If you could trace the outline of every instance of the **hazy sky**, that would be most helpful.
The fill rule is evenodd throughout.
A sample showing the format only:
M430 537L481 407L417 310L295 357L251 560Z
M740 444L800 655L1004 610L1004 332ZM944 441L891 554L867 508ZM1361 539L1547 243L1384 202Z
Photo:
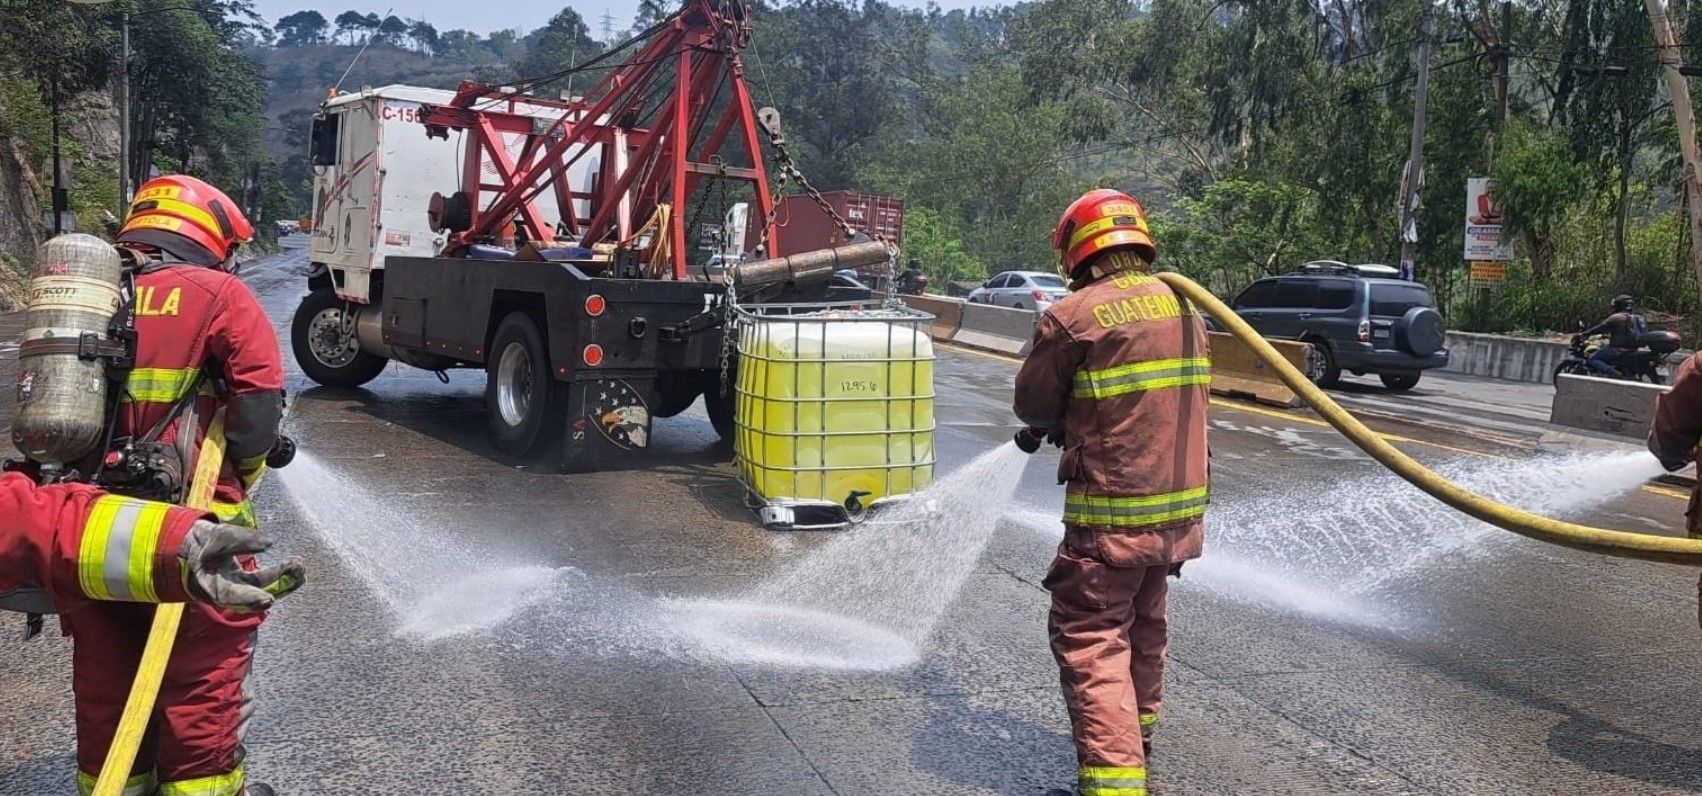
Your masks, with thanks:
M564 6L572 6L586 19L594 36L599 35L603 15L611 15L615 29L631 26L638 0L576 0L572 2L557 0L511 0L492 4L457 0L270 0L256 0L256 8L272 22L280 16L307 8L318 9L328 20L349 9L383 15L387 8L392 8L391 13L404 18L424 19L440 30L462 28L482 33L509 27L527 31L541 26ZM985 0L936 0L939 6L947 10L978 5L985 6L999 4ZM926 0L890 0L901 6L920 7L927 5Z

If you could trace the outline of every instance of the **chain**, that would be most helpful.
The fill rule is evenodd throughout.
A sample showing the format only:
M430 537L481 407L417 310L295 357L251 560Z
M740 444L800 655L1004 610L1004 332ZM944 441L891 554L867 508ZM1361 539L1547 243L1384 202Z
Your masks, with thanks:
M702 191L700 198L689 219L685 228L687 235L693 235L698 228L698 224L712 192L709 188L705 187ZM715 179L724 186L726 171L726 166L721 156L715 155L712 159L717 167L717 174ZM723 187L723 195L726 189Z
M721 397L728 394L730 374L734 350L739 329L739 325L736 308L737 304L735 281L730 278L725 281L724 306L724 318L722 326L723 337L719 361L719 387Z

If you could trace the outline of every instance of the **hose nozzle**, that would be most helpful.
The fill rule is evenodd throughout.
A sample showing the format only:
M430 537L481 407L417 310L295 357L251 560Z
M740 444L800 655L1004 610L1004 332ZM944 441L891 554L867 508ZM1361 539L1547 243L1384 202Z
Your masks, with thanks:
M271 469L280 469L290 464L296 456L297 447L292 438L280 434L272 449L268 452L265 462L267 467Z
M1034 454L1046 439L1047 433L1044 429L1032 427L1025 427L1018 430L1014 436L1014 441L1019 449L1028 454Z

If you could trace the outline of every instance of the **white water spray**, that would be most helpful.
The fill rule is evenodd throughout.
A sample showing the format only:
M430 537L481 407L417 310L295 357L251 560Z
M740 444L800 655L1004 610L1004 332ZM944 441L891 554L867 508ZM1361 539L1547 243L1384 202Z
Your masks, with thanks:
M1015 490L1026 456L1009 443L952 472L912 502L887 509L874 520L839 535L748 592L717 599L650 596L617 579L587 575L573 568L494 564L457 541L454 533L402 512L306 455L301 455L281 477L304 518L315 526L346 565L396 616L398 634L429 641L490 631L490 639L537 652L666 655L684 658L790 668L885 670L913 663L974 568ZM499 633L501 626L524 611L529 617L524 633ZM349 522L344 507L366 506L357 522Z
M400 514L389 500L380 499L354 482L351 477L328 470L313 456L303 453L278 475L303 517L320 530L322 537L375 596L395 615L401 634L427 639L456 636L496 625L549 596L553 582L573 569L532 566L495 566L447 534L423 527L419 518ZM348 511L353 506L363 507L359 515Z
M674 621L713 654L727 660L793 668L822 667L875 670L896 668L915 662L938 623L973 570L1018 484L1027 456L1009 442L951 473L915 500L833 540L739 598L727 600L681 600L669 604Z
M1217 491L1207 517L1206 555L1185 568L1183 581L1241 601L1343 621L1387 623L1400 611L1380 594L1424 580L1433 569L1459 557L1485 555L1497 540L1512 540L1512 535L1447 507L1382 468L1366 475L1249 493ZM1573 517L1633 491L1662 470L1652 457L1640 452L1539 457L1521 461L1468 460L1437 468L1443 476L1488 498L1546 516ZM1048 536L1062 534L1056 518L1029 507L1006 518Z

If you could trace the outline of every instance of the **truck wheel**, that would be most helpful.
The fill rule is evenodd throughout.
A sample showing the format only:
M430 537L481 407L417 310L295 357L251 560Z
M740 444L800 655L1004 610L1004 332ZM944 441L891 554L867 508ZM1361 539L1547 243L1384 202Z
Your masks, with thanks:
M690 371L664 371L658 375L655 384L657 403L652 409L652 415L661 418L673 417L683 412L691 406L702 392L703 379L698 373Z
M309 378L321 385L338 388L351 388L361 386L380 375L388 364L388 359L361 350L352 335L344 341L345 304L329 286L311 291L303 300L293 317L291 329L292 351L298 364Z
M512 312L502 320L493 339L487 364L486 404L488 424L492 441L500 451L513 456L527 456L541 441L560 438L565 426L567 390L553 379L544 340L535 321L524 312Z
M717 376L716 383L706 388L703 394L707 413L714 429L723 442L732 443L736 432L736 417L737 391L730 385L726 394L722 394Z

